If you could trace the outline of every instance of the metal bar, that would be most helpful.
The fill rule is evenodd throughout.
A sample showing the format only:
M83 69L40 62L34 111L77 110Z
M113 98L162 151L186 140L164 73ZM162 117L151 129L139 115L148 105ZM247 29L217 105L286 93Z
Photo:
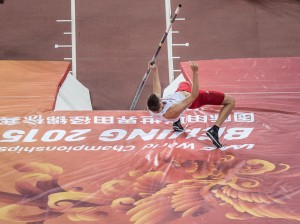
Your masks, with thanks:
M171 44L174 46L189 46L189 43L184 43L186 44Z
M71 45L63 45L55 44L55 48L70 48L73 46Z
M71 20L56 20L56 22L71 22Z

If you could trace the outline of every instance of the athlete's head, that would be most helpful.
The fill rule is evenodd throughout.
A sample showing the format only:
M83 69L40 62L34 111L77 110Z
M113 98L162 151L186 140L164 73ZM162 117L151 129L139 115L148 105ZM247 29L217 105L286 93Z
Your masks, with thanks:
M161 101L159 97L155 94L151 94L148 99L147 104L149 110L153 112L157 112L156 113L160 111L161 109Z

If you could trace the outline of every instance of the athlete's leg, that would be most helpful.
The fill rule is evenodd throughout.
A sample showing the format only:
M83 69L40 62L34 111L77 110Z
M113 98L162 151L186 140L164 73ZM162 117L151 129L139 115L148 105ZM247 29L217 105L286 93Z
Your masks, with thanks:
M179 85L176 91L176 92L181 91L191 92L191 87L189 83L185 81L180 83L179 84ZM179 120L173 123L173 130L176 131L183 132L184 130L184 129L181 124L180 117Z
M227 118L231 112L235 105L235 100L232 96L225 94L224 101L223 99L222 105L224 105L222 109L220 110L218 118L216 122L215 123L216 126L220 127Z
M235 105L235 100L232 96L228 95L225 94L224 99L221 105L223 105L223 108L220 110L218 118L216 122L215 121L215 125L206 132L206 135L212 140L213 144L219 148L223 147L221 146L223 145L219 142L219 138L218 134L219 128L223 123L229 115Z

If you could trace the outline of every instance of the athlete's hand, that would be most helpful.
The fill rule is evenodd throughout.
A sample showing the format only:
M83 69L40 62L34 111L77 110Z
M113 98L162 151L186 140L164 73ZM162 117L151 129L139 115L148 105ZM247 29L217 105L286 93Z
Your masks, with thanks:
M198 70L198 66L196 62L192 61L189 62L191 68L193 72L197 72Z
M157 64L156 66L155 61L152 65L151 63L154 61L150 61L148 64L148 68L149 68L154 71L157 70Z

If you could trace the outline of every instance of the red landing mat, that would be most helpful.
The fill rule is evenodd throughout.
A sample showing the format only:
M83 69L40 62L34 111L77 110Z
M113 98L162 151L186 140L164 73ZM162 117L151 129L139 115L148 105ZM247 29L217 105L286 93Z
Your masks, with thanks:
M44 111L48 111L54 109L57 94L59 89L70 69L70 62L48 61L22 61L0 60L0 80L1 78L0 86L1 90L0 95L0 111L9 113L22 112L26 114L26 112L35 110Z
M199 68L199 85L200 89L215 90L223 91L232 95L237 99L237 107L245 106L260 109L280 110L290 112L298 112L300 108L299 102L300 92L300 57L286 57L284 58L260 58L238 59L217 60L197 61ZM192 80L192 73L187 62L182 62L180 66L183 74L189 82Z
M300 204L299 183L300 179L299 152L300 137L299 92L298 87L300 70L297 58L291 59L251 59L199 61L201 85L208 89L215 89L233 93L237 100L237 106L220 129L220 139L224 146L221 150L216 149L204 133L215 122L220 107L206 106L197 110L189 110L181 117L186 132L173 132L170 124L153 120L147 111L129 111L41 112L37 109L30 112L10 115L4 111L0 113L0 224L24 223L67 224L77 223L84 224L114 223L125 224L235 224L247 223L264 224L270 223L295 224L300 222ZM189 72L186 63L182 63L187 79ZM279 74L272 78L271 74ZM281 77L289 77L288 81Z

